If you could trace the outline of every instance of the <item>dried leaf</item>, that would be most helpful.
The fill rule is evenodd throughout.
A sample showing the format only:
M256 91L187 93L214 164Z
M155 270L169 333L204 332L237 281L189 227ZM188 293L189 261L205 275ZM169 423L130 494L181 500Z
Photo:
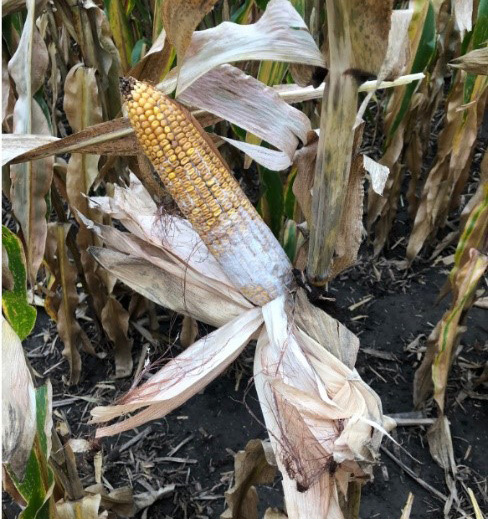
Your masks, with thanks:
M131 390L124 396L119 405L107 407L96 407L91 412L94 423L105 422L142 408L146 408L134 416L114 425L97 429L97 437L112 435L164 416L196 394L221 373L242 351L252 336L262 323L261 308L254 308L243 313L217 330L199 340L173 359L141 386Z
M410 516L413 504L414 499L414 495L410 492L409 493L406 504L402 510L402 514L400 518L401 519L410 519Z
M78 301L78 297L76 289L76 279L77 275L76 268L70 263L67 252L66 239L70 224L50 224L49 231L56 235L57 253L56 277L62 289L62 296L57 315L57 326L60 337L65 345L62 353L67 359L70 367L69 384L77 384L79 380L81 371L81 359L79 351L81 336L81 329L75 317L75 312Z
M178 100L190 106L195 106L215 114L229 121L250 132L283 151L292 158L298 144L298 139L305 143L307 133L311 128L309 119L300 111L290 106L280 98L276 91L253 78L235 67L228 65L223 65L203 75L189 88L179 95Z
M40 147L61 140L56 137L49 135L29 135L5 134L2 137L2 167L16 158L21 156L33 150L37 150Z
M473 50L452 60L449 65L453 68L461 69L470 74L488 75L488 47L484 47L482 48Z
M439 416L435 423L428 429L427 437L429 445L429 449L432 457L444 470L449 471L452 475L456 475L457 469L454 454L449 422L446 416Z
M472 29L473 1L474 0L453 0L453 7L454 19L460 34L461 41L464 37L465 32L470 32Z
M88 247L101 245L100 241L85 226L78 216L79 212L96 222L102 222L102 216L99 211L89 208L87 197L99 173L98 164L100 155L82 154L75 153L70 157L66 174L66 192L68 201L80 225L76 238L76 242L78 246L86 284L93 299L95 309L100 319L107 300L107 284L100 272L97 272L97 264L87 252ZM78 64L71 69L66 78L65 83L64 109L69 123L75 132L81 131L88 127L98 124L102 121L102 109L99 99L99 94L95 74L95 69L82 66Z
M80 500L72 501L61 500L56 503L56 514L61 519L76 519L82 517L85 519L99 519L99 514L98 514L101 501L101 495L89 495L84 497Z
M112 296L108 297L105 305L101 313L102 324L105 332L114 345L115 359L115 378L122 378L131 375L133 364L131 353L132 349L132 340L128 339L129 314L121 304Z
M234 484L225 494L226 503L228 507L220 517L222 519L258 519L258 496L254 485L263 484L271 484L275 478L276 472L276 463L270 463L270 456L272 460L274 456L270 443L259 440L252 440L247 443L245 450L240 451L235 455L234 464Z
M2 316L2 447L2 461L9 464L16 477L23 480L25 469L31 452L36 431L36 409L34 384L24 356L21 340L10 325Z
M178 59L178 63L182 63L185 57L186 52L192 40L193 33L204 17L207 14L212 10L217 0L169 0L164 2L162 8L163 24L167 33L168 38L175 47Z
M310 222L312 217L312 195L318 142L318 138L314 132L309 137L308 144L295 152L294 165L297 169L297 174L293 186L293 193L307 222Z
M220 138L242 151L253 160L264 167L273 171L281 171L286 169L292 165L292 163L289 157L286 153L263 147L263 146L252 144L224 137Z
M363 155L363 167L370 174L372 188L374 192L381 196L388 178L389 172L389 168L382 164L377 162L365 155Z
M429 173L424 185L414 223L407 247L407 258L411 263L420 251L426 241L445 221L449 211L458 199L459 194L469 175L471 161L470 157L475 145L478 127L481 122L488 97L488 89L482 76L477 77L471 98L473 102L463 110L458 110L464 103L464 81L462 76L465 72L459 72L454 86L449 95L446 111L446 123L439 135L437 155L433 166Z
M134 502L136 510L139 511L144 509L150 506L156 502L156 501L165 497L173 495L175 488L175 484L171 484L154 490L134 495Z
M155 83L159 81L161 77L167 70L171 62L173 56L172 47L166 36L166 33L163 29L147 53L143 57L140 62L130 69L127 75L137 79Z
M193 83L207 72L221 64L249 60L264 60L281 61L319 66L325 66L323 57L307 29L306 25L288 0L271 0L259 21L250 25L240 25L225 21L216 27L194 33L182 64L172 71L162 87L165 92L173 90L177 81L177 97ZM221 45L225 41L225 46Z
M463 325L466 314L473 302L477 286L488 265L488 257L480 253L474 249L470 249L469 256L459 268L451 282L453 289L453 300L450 307L431 333L427 342L427 349L422 363L415 373L414 382L414 403L418 408L432 392L442 414L443 410L449 370L452 363L452 357L462 334L465 329Z
M180 343L184 349L186 348L195 342L195 340L198 334L198 326L197 321L193 318L189 316L183 316L182 327L180 335Z
M44 42L40 35L35 23L35 0L27 0L28 12L18 47L8 66L10 75L15 83L18 96L14 109L13 134L50 134L47 121L38 103L34 99L34 95L43 84L48 66L48 53ZM49 190L52 178L52 159L44 159L38 161L12 166L10 170L11 178L11 198L13 211L21 226L26 249L27 265L30 281L34 280L42 260L47 231L45 196Z

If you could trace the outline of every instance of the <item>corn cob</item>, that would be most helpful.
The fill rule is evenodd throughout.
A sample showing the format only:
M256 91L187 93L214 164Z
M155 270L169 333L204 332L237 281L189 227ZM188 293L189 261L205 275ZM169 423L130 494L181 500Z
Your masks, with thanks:
M274 236L245 195L217 150L202 128L186 109L148 84L124 77L121 81L121 91L126 101L129 118L139 142L154 166L158 180L162 182L181 210L235 286L254 304L263 305L282 294L292 286L293 281L290 262Z

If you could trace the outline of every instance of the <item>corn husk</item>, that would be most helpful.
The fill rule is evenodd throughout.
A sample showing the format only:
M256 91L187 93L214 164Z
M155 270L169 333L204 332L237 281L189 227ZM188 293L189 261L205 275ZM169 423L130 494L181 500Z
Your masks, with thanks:
M97 436L112 435L165 415L199 392L237 357L253 337L258 337L254 369L256 387L277 462L282 473L289 518L342 518L338 496L346 494L350 477L366 479L376 458L382 436L391 425L383 416L379 398L361 379L354 367L359 341L353 334L337 321L309 303L305 293L300 290L274 300L263 307L254 306L244 299L223 272L191 228L174 216L160 214L138 180L132 176L129 188L115 188L114 197L92 198L90 202L120 221L131 233L125 233L96 224L91 225L108 247L94 251L95 258L113 274L136 289L144 273L139 267L143 261L145 269L153 269L148 284L160 303L174 310L181 311L182 300L187 302L186 314L194 318L219 324L220 328L197 341L171 360L141 385L130 390L116 405L92 409L93 423L112 421L122 416L124 420L98 429ZM225 286L235 302L222 305L223 292L219 295L216 289ZM185 284L171 283L171 279L181 273L185 274ZM150 292L147 285L141 292L145 295ZM165 283L154 285L159 276ZM230 305L232 312L222 311ZM186 256L191 249L196 255ZM118 259L111 263L106 258Z

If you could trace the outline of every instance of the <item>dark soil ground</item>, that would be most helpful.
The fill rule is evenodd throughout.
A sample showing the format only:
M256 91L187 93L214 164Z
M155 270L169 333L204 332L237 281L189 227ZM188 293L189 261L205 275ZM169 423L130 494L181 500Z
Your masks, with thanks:
M264 428L251 414L260 415L252 380L252 344L233 367L205 390L166 418L100 443L104 458L104 481L115 488L130 484L136 493L146 491L147 482L154 488L177 484L174 493L150 506L144 518L217 518L224 509L224 493L232 482L233 454L254 438L267 438ZM361 337L361 347L357 367L362 376L381 396L386 414L412 412L412 377L421 357L426 336L442 315L448 302L435 306L435 300L449 270L443 264L433 267L416 266L410 271L398 271L391 261L384 259L375 263L377 279L373 274L373 265L364 260L334 283L331 291L343 313L347 325ZM474 489L482 509L488 507L486 478L488 464L485 452L488 441L488 422L486 410L486 394L473 394L458 404L456 399L469 380L480 375L488 348L486 310L473 308L469 314L468 329L462 339L450 379L447 412L451 425L458 476L457 488L465 511L471 512L466 496L466 487ZM127 380L114 380L111 361L84 357L82 384L76 387L66 387L61 378L67 374L67 365L60 354L61 346L54 326L42 312L35 331L25 344L32 365L41 376L38 383L48 376L53 384L55 421L61 417L69 423L72 437L90 439L94 434L94 427L87 424L91 404L82 397L93 396L100 404L113 402L131 383ZM415 497L411 518L441 518L444 503L422 487L383 453L374 471L374 481L365 485L362 496L361 518L399 518L410 491ZM404 450L387 440L384 446L418 476L444 494L448 493L444 483L444 473L431 458L426 440L426 426L397 427L393 435ZM283 506L279 479L273 485L259 488L262 511L268 506ZM78 464L86 486L94 481L91 459L90 454ZM138 434L141 439L120 454L115 450ZM368 302L349 312L348 307L372 295ZM16 517L12 507L4 508L5 517ZM136 361L140 352L140 343L136 342L133 355ZM179 327L177 323L167 331L174 338ZM450 517L462 517L461 513L453 511Z

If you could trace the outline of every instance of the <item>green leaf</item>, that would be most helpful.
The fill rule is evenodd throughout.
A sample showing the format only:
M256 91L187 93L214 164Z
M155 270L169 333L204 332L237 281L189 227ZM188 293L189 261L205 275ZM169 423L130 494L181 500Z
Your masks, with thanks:
M19 515L19 519L51 519L54 504L51 498L54 482L54 475L47 462L49 457L50 441L46 434L46 430L50 431L52 425L51 410L51 392L49 386L42 386L36 390L36 411L37 431L32 451L27 464L24 480L20 482L9 469L9 475L15 487L27 504L23 512Z
M261 166L258 166L261 182L264 190L259 204L259 208L264 220L271 229L275 236L279 239L281 232L283 222L284 208L283 185L279 173L274 171L269 170Z
M131 57L131 65L132 67L136 65L141 59L142 51L144 47L145 44L148 49L150 46L150 44L148 40L144 38L140 38L135 44L132 50Z
M294 218L296 198L293 192L293 185L297 175L298 171L297 167L293 167L290 172L288 176L287 182L285 187L284 202L284 212L285 216L291 220Z
M292 220L288 220L285 226L284 234L283 239L283 247L289 259L293 263L296 255L297 241L297 227L296 222Z
M36 309L27 303L27 284L26 286L27 275L25 259L22 245L19 238L6 227L2 225L2 242L8 255L9 269L13 278L14 286L12 291L4 291L2 294L2 306L4 314L10 324L21 340L25 339L33 329L36 319Z
M436 38L435 13L431 2L429 2L428 10L424 24L420 41L410 73L423 72L429 64L435 52ZM392 125L387 139L390 140L403 119L410 105L411 100L419 82L415 81L407 85L405 91L401 106Z
M121 0L105 0L105 8L106 8L113 38L120 56L123 71L127 71L130 66L130 62L131 52L134 45L131 27L122 2Z

